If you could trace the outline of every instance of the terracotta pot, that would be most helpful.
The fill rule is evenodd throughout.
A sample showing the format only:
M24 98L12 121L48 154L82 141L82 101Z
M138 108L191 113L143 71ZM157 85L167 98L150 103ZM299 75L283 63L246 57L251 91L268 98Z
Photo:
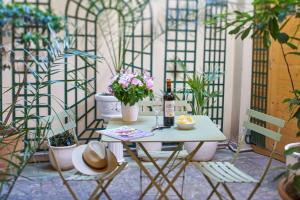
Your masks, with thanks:
M75 143L74 145L68 146L59 147L51 146L51 147L56 158L59 166L62 171L64 171L69 170L74 168L72 161L72 154L77 145ZM50 152L49 153L49 159L52 166L56 171L57 169L55 163L54 158Z
M139 107L137 103L131 106L129 104L125 105L123 102L121 105L122 117L123 121L130 122L132 122L137 121L139 109Z
M12 136L7 137L3 138L2 136L1 140L2 140L0 147L0 170L5 172L7 169L9 165L9 163L4 159L7 159L13 161L16 165L20 164L20 161L16 156L20 155L24 147L24 142L23 144L24 137L14 133Z
M278 187L277 187L279 195L280 196L282 200L296 200L300 198L298 197L292 197L291 194L296 192L291 190L286 187L289 185L289 182L285 183L285 180L283 179L280 181L279 182Z

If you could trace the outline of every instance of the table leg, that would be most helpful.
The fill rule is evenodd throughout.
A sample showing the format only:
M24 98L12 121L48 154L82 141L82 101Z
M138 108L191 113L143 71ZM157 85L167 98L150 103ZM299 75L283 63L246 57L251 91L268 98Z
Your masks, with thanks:
M194 156L203 144L203 142L200 142L192 152L187 156L185 161L181 168L179 170L171 181L172 184L174 184L174 183L182 172L187 166L191 160L192 160ZM171 186L169 183L168 186L165 188L164 193L165 194L167 193ZM159 200L162 198L162 195L160 195Z
M156 183L154 179L150 173L142 163L139 159L130 148L127 144L126 142L122 142L124 146L128 153L131 157L138 165L145 174L147 175L151 182L157 189L160 193L161 194L160 196L166 197L164 198L168 200L168 198L163 192L163 191L160 186ZM142 199L141 197L138 199Z
M167 182L177 195L180 199L184 199L175 187L171 182L165 173L163 172L165 168L168 165L165 165L161 168L151 156L147 150L142 144L143 143L138 143L138 144L144 152L149 159L151 161L158 171L157 175L154 178L154 182L161 174L163 178ZM145 191L142 193L141 197L142 197L146 194L149 189L148 188L151 188L152 184L153 183L150 183ZM172 156L173 154L172 154L167 161L170 162L174 156ZM175 148L177 149L173 152L174 154L175 155L179 148ZM179 145L180 148L180 150L182 145Z

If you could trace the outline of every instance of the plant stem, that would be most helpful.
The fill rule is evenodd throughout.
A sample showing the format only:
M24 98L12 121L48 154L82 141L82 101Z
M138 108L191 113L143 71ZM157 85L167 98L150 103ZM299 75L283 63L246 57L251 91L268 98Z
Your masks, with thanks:
M295 91L294 81L293 80L290 69L290 66L287 60L286 55L284 51L283 45L281 44L280 43L282 54L283 52L284 61L286 65L290 81L292 87L292 91ZM297 94L293 94L296 96L297 98Z

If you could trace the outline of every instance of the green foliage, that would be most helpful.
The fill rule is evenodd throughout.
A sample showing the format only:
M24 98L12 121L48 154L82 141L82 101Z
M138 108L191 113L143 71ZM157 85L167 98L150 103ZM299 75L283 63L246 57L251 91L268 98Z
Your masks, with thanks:
M70 131L66 131L66 132L53 136L49 138L50 142L50 145L53 146L57 147L70 146L75 144L75 139L73 135Z
M128 104L131 106L145 98L149 96L152 97L153 95L153 81L151 77L147 75L141 76L143 75L137 74L132 74L128 72L123 72L125 73L118 74L114 81L112 83L109 87L109 89L116 98L120 101L126 105Z
M196 105L192 106L193 111L192 109L193 114L203 115L207 114L205 110L204 111L204 107L208 102L210 98L217 97L219 94L219 92L210 91L209 88L210 83L218 79L219 77L214 73L208 74L194 73L192 77L188 76L187 78L187 82L186 82L189 87L185 92L189 94L190 93L194 95L195 100L195 104ZM176 62L186 71L186 67L184 62L180 61Z
M46 94L38 92L49 86L59 83L71 82L76 87L83 90L89 90L81 82L85 81L84 76L81 77L80 74L75 78L71 76L66 78L68 80L51 80L51 77L60 73L64 72L64 67L66 64L71 65L75 63L68 63L67 58L77 56L81 61L82 65L90 67L94 67L91 63L101 60L101 57L78 50L68 42L73 40L67 35L62 38L57 37L54 30L50 28L51 40L47 49L48 52L47 57L38 57L33 54L35 53L23 48L23 54L15 54L14 50L3 46L3 49L15 55L24 56L16 59L21 60L27 58L23 63L25 67L24 72L25 75L20 77L21 83L15 88L16 92L12 101L8 106L1 114L5 119L1 124L2 129L0 131L0 146L5 148L10 146L10 151L4 155L0 153L0 162L6 162L9 167L0 170L0 199L7 199L17 179L33 154L35 153L45 139L47 129L45 125L40 124L36 124L36 129L32 130L28 128L29 121L33 119L40 119L41 116L30 113L35 113L35 105L37 100L44 97L51 97L61 109L65 108L64 102L58 98L55 94ZM19 112L23 112L24 117L15 121L11 121L11 116L14 111ZM25 77L29 74L34 77L39 84L34 85L29 82L27 82ZM17 141L23 142L22 138L27 138L24 142L24 149L17 148ZM23 95L20 95L22 90L32 97L29 99L23 99ZM13 133L16 137L11 136L12 127L16 127L12 129L18 131ZM2 138L10 138L9 142L8 142ZM21 104L26 101L27 107ZM6 90L11 92L11 87Z
M62 18L54 14L51 10L43 11L36 7L25 4L18 4L14 3L6 4L0 2L0 27L6 27L7 25L11 25L17 28L20 27L26 27L26 31L20 34L20 39L21 37L20 43L24 43L29 46L31 41L33 43L38 47L41 41L44 47L49 43L47 36L48 35L44 33L48 30L48 26L51 26L54 31L57 32L61 31L64 27L62 22ZM42 27L39 31L34 27Z

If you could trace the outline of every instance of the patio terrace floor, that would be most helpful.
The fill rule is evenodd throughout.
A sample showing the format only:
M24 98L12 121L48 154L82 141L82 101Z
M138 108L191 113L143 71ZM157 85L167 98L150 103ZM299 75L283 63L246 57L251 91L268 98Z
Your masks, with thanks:
M40 163L36 164L29 164L25 169L22 175L18 180L9 198L11 200L65 200L72 199L68 191L63 185L61 180L58 176L58 173L51 169L49 163ZM132 200L137 199L139 192L139 175L140 175L138 167L133 161L128 158L129 166L118 176L114 180L110 186L108 191L113 199L122 200ZM198 200L205 199L211 190L204 178L193 166L189 166L187 170L184 188L184 198L188 200ZM251 152L241 153L237 163L238 167L254 177L259 178L262 171L265 165L267 158L258 154ZM277 183L273 181L274 177L281 172L271 168L268 175L262 185L257 192L253 199L260 200L274 200L279 199L277 188ZM78 195L80 199L86 199L88 194L89 194L95 185L93 182L73 182L71 184ZM229 185L237 200L244 200L249 190L253 188L253 184L231 184ZM222 160L230 160L233 154L228 150L223 149L218 151L215 159ZM274 160L272 166L272 167L285 165L284 163ZM154 199L154 196L149 195L144 199ZM177 182L177 186L180 186L181 178ZM220 188L221 193L225 192ZM212 199L217 199L215 195ZM153 168L150 164L149 168ZM100 199L105 199L104 196ZM155 192L153 189L151 193Z

